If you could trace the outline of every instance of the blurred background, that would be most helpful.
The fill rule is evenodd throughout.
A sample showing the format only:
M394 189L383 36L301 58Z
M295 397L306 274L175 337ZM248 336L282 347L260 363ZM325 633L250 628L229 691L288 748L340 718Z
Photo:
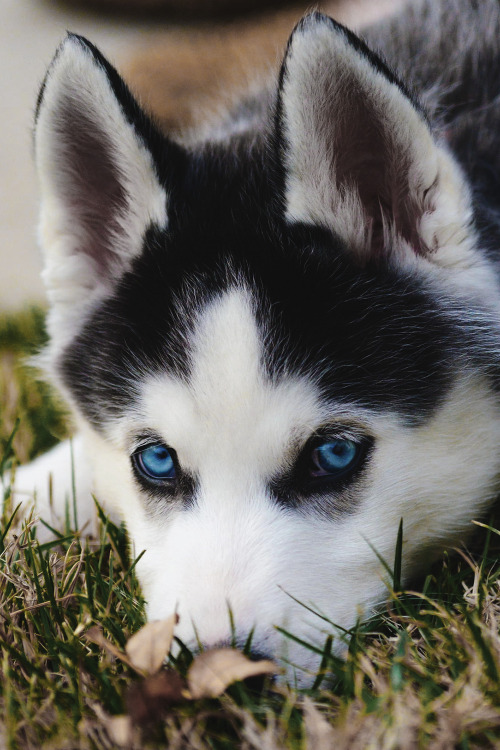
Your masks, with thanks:
M263 0L77 0L0 0L0 91L1 95L0 148L0 312L15 312L28 303L45 303L40 278L41 260L36 241L37 189L32 157L31 127L37 93L47 67L58 44L68 29L91 39L122 73L144 105L153 112L165 130L174 133L202 121L204 111L215 109L250 82L264 76L278 63L289 33L304 11L311 7L310 3ZM315 5L349 25L357 27L394 9L401 0L328 0Z

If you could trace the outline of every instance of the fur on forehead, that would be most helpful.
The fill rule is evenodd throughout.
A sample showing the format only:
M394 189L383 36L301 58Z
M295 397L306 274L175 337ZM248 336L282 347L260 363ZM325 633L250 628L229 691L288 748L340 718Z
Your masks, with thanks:
M170 374L157 373L144 381L140 397L133 413L143 415L146 428L155 429L182 453L184 462L193 465L189 458L194 452L196 458L230 452L243 455L250 450L259 455L259 464L268 462L273 469L276 451L300 429L308 436L318 424L324 411L320 409L320 392L311 379L283 375L278 382L273 382L266 371L263 335L255 316L254 302L248 289L240 285L228 289L209 302L199 313L194 323L190 344L191 367L187 380L174 377Z
M360 269L323 231L295 225L282 238L281 246L247 231L234 237L203 234L148 233L145 252L135 261L133 272L124 275L113 295L100 305L56 364L69 397L97 428L133 408L141 382L150 375L167 372L187 382L195 366L192 355L198 324L213 302L233 288L246 290L248 306L234 308L245 320L252 314L261 337L263 365L271 381L291 373L312 379L332 401L394 409L414 421L425 418L438 402L448 382L451 364L477 353L478 363L491 342L483 316L457 323L459 302L443 304L416 278L390 269L368 266ZM238 336L225 337L229 356ZM192 233L199 224L192 221Z
M410 96L405 87L379 57L352 33L326 16L315 13L304 18L291 36L281 73L278 110L278 126L286 175L285 197L287 219L291 222L302 221L328 227L338 233L361 261L386 255L424 257L445 265L449 264L449 248L465 245L456 255L455 261L460 264L470 251L467 232L471 214L469 195L460 171L444 147L435 140L420 106Z

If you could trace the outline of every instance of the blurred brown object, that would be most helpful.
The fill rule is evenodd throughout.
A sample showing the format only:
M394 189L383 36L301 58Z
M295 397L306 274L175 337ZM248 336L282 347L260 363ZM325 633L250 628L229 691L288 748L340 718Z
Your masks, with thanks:
M152 112L162 127L169 132L182 130L196 124L201 110L204 114L229 103L239 90L247 88L250 83L261 78L278 63L290 32L302 13L302 8L275 14L268 14L255 20L172 32L162 40L135 54L123 70L125 78L146 109Z
M85 6L98 10L118 12L128 12L133 11L137 13L172 13L179 16L188 16L196 13L206 18L216 15L225 14L233 16L243 12L254 11L270 8L283 7L291 4L289 0L69 0L75 5Z
M264 13L245 20L166 32L159 40L136 52L122 70L127 81L145 108L151 112L166 132L177 132L199 124L213 113L230 105L240 91L245 90L252 84L257 85L279 64L289 35L295 24L311 6L302 4L285 10ZM374 20L393 11L401 4L401 0L329 0L315 6L344 23L355 27Z

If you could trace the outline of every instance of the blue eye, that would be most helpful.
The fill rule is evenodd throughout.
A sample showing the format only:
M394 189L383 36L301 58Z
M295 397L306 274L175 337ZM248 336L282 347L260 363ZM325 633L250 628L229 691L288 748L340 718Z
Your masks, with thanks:
M149 478L156 479L172 479L176 477L176 472L173 458L170 451L164 444L159 443L150 445L139 451L134 454L135 464L140 473Z
M338 476L345 473L356 465L361 449L360 444L348 439L336 439L322 443L312 450L311 455L312 464L310 468L310 476L315 477Z

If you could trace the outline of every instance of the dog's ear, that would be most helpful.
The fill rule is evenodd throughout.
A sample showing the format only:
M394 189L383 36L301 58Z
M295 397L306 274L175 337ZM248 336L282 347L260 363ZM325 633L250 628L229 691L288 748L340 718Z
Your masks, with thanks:
M470 219L470 199L461 172L444 147L434 139L422 109L385 63L351 32L324 15L314 13L301 20L290 38L280 77L277 112L277 136L285 178L285 208L287 221L319 224L337 233L362 262L395 254L407 257L424 256L445 266L457 262L452 251L464 241Z
M118 74L93 45L81 37L70 34L60 47L49 69L39 96L35 127L35 156L41 192L41 241L45 257L44 277L51 305L49 325L53 337L63 344L65 337L73 336L83 315L101 298L107 294L141 251L145 232L152 225L166 227L168 219L168 188L160 178L158 166L160 159L177 157L176 147L166 142L140 108Z

